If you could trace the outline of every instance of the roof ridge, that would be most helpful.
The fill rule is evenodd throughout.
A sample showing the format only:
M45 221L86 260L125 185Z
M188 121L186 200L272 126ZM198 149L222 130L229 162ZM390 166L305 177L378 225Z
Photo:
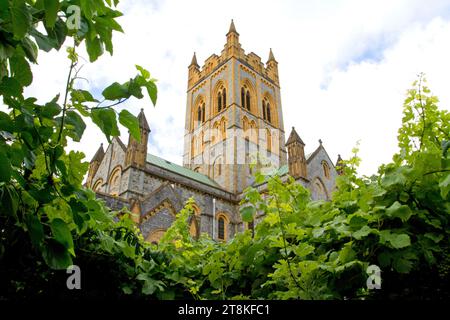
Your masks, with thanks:
M174 166L182 170L187 171L187 173L194 176L193 178L197 181L205 183L205 181L201 181L197 179L195 179L195 176L197 176L207 180L210 184L221 189L222 189L220 185L219 185L212 179L203 173L197 172L191 169L181 165L175 163L158 156L150 153L147 153L147 161L152 162L148 160L148 156L155 158L160 161L164 161L167 165ZM181 175L185 176L187 175L180 172L174 171L167 167L163 168ZM153 163L153 164L161 167L162 166L157 163Z

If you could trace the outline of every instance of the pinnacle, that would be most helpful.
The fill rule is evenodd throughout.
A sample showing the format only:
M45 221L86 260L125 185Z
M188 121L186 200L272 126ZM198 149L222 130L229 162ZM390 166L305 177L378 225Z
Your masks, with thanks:
M195 65L193 66L198 66L196 55L195 51L194 54L192 58L192 60L190 66Z
M270 49L268 62L273 61L277 62L276 61L274 57L274 55L271 47Z
M231 32L237 33L234 23L233 19L232 18L229 30L229 34Z

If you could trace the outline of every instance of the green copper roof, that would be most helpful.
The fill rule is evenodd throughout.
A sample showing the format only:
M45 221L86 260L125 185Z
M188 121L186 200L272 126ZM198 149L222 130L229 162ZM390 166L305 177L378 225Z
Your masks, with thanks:
M288 165L284 165L278 169L278 173L281 177L282 176L286 174L288 174Z
M189 169L166 160L151 154L147 154L147 159L146 157L146 161L161 168L175 173L184 176L188 178L213 187L220 188L218 184L208 177L207 176Z

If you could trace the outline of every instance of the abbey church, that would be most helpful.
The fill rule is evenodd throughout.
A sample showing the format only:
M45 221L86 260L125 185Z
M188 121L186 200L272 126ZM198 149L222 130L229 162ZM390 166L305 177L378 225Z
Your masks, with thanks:
M254 224L242 223L239 212L239 203L246 187L254 185L253 175L256 171L277 172L285 179L290 175L310 190L312 199L329 199L335 187L335 179L339 173L319 139L319 145L309 154L305 154L305 144L293 127L287 140L283 122L278 65L271 48L266 64L262 63L260 57L252 52L246 54L239 41L239 35L232 20L226 39L226 43L220 55L212 54L200 68L195 53L188 68L187 95L183 157L181 166L146 152L151 129L142 109L138 116L141 133L140 143L130 136L126 146L117 136L104 151L102 144L91 161L86 185L95 191L98 198L104 199L110 208L117 210L127 207L131 212L145 239L151 242L157 242L175 219L175 214L182 209L186 200L192 196L195 200L195 213L190 222L190 232L195 237L207 232L213 239L225 241L247 228L252 228ZM265 188L264 184L256 186L263 193Z

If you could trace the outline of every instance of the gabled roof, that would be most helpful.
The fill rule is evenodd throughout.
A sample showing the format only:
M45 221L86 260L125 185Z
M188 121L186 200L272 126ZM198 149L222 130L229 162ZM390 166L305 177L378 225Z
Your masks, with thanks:
M147 162L148 162L163 169L167 170L185 177L192 180L217 188L222 189L217 183L205 175L182 166L176 164L164 159L151 154L147 154Z
M102 142L99 148L95 154L91 161L91 163L95 161L101 162L105 154L105 153L103 149L103 144Z
M309 164L319 152L322 149L327 157L329 161L330 165L331 164L334 168L335 166L333 162L323 146L321 142L320 144L319 147L312 153L306 156L307 163ZM322 142L320 140L318 141Z
M290 135L286 143L286 145L288 145L292 143L297 141L298 142L303 145L305 145L304 143L296 131L294 127L292 127L292 130Z

